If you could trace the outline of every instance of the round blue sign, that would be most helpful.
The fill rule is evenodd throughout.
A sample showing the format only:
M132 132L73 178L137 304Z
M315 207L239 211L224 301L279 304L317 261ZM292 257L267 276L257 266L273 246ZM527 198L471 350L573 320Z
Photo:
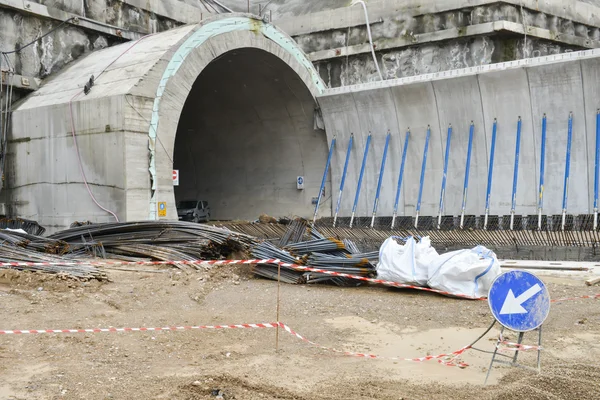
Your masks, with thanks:
M541 326L549 314L550 306L550 296L544 283L537 276L525 271L515 270L503 274L497 277L491 286L488 297L488 302L492 313L498 322L506 328L519 332L525 332L533 330Z
M304 177L298 177L297 181L299 185L302 185L304 181L303 178Z
M162 202L159 206L160 210L164 210L165 208L165 204L163 203Z

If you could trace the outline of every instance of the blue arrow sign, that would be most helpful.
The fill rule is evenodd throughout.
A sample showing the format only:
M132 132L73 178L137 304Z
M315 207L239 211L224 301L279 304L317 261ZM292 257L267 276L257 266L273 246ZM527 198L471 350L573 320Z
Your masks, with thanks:
M537 328L542 325L549 313L550 307L550 297L547 289L543 282L534 275L528 272L516 270L504 273L496 278L489 291L488 302L493 315L500 324L509 329L519 332L526 332Z
M297 180L298 184L301 185L302 185L304 181L303 177L298 177Z

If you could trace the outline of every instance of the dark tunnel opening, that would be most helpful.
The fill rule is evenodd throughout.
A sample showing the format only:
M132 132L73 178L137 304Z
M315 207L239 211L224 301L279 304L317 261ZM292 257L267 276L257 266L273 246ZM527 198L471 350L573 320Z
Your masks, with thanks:
M317 196L327 155L327 140L324 130L315 130L314 119L315 101L305 84L284 61L264 50L245 48L227 53L210 63L197 78L187 99L179 121L174 150L174 169L179 170L179 186L174 187L176 203L193 200L209 202L211 220L254 220L262 213L274 216L310 216L313 209L312 198ZM298 176L304 177L304 189L297 189Z

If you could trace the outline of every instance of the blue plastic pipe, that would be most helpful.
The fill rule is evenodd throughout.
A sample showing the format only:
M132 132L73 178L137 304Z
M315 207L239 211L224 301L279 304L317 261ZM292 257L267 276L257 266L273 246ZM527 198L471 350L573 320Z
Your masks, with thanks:
M426 167L428 150L431 131L430 126L428 126L427 129L426 139L424 148L422 164L420 179L420 184L418 197L416 210L415 223L415 228L418 228L418 223L421 205L422 199L422 195L424 186L424 182Z
M597 168L600 168L600 110L596 110L596 159L594 163L594 231L598 229L598 186L600 178L600 170Z
M402 183L405 165L408 147L410 135L410 127L407 131L405 140L404 145L401 164L396 194L394 206L394 211L392 221L391 229L394 229L398 209Z
M447 175L449 160L449 155L451 143L452 131L452 125L450 124L448 128L447 139L445 153L443 175L442 180L442 184L440 196L439 208L438 219L438 224L437 226L439 230L440 228L444 202L446 185L447 179Z
M353 223L359 199L362 182L366 165L371 139L371 134L369 134L367 138L363 159L356 193L353 207L352 212L350 224L350 228L352 228Z
M335 227L339 212L342 198L343 191L344 189L346 176L353 143L353 134L351 134L346 155L346 157L342 176L338 198L334 218L333 223L333 227Z
M473 121L471 121L468 144L465 174L461 212L460 228L463 229L464 225L464 218L466 210L467 199L470 169L471 158L472 152L472 148L474 133L474 125Z
M515 159L513 180L512 193L510 228L512 231L514 227L514 219L516 207L516 200L518 180L519 161L520 155L521 132L522 126L522 121L520 116L519 116L517 125L517 129L515 151Z
M373 209L371 225L373 229L376 216L382 184L385 167L388 149L391 136L391 133L388 131L382 160L381 165L376 194Z
M567 148L566 151L565 171L564 182L563 195L562 210L562 214L561 231L565 229L566 218L568 199L568 190L570 174L570 164L571 156L572 138L573 114L571 111L569 115L568 126Z
M321 199L322 201L323 192L326 182L327 177L332 156L335 147L336 139L335 135L332 140L328 157L324 172L322 181L317 201L313 218L313 226L316 221L317 216L320 205Z
M497 134L497 121L495 117L493 124L492 140L491 144L489 166L488 171L488 175L486 197L485 213L484 222L484 229L487 229L488 218L489 214L491 197L491 193L493 176L493 171L495 151L496 142Z
M541 230L542 226L542 218L543 202L544 186L545 164L546 139L547 129L547 118L545 112L542 121L542 131L541 144L540 167L540 179L538 201L538 229Z

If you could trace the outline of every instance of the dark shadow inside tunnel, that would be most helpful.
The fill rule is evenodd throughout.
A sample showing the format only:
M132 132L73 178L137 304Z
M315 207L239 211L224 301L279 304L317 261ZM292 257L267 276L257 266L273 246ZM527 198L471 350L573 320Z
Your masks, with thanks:
M325 132L314 128L315 101L305 84L285 62L272 54L259 49L244 48L226 53L208 65L194 83L179 120L174 152L174 168L179 170L179 186L175 187L175 198L177 203L190 200L208 201L211 220L252 220L264 213L274 216L310 216L313 210L312 199L318 194L328 150ZM304 177L304 190L296 188L298 176Z

